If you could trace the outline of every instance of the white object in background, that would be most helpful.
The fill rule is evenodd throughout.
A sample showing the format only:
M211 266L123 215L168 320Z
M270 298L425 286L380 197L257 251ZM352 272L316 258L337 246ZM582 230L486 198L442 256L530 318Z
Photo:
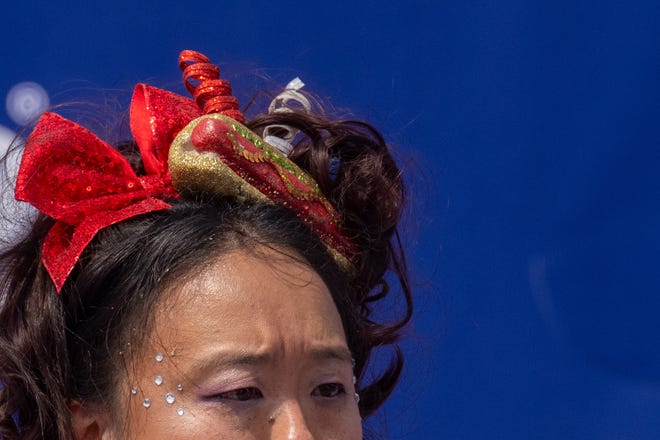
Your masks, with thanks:
M298 91L305 85L297 76L287 84L284 91L275 97L270 104L268 112L270 114L292 112L291 107L296 108L302 108L307 112L311 112L311 104L307 98ZM299 131L287 125L277 125L275 124L264 127L263 136L264 141L276 148L287 157L293 149L292 143ZM297 104L292 106L291 102Z
M12 142L15 139L16 135L13 131L6 127L0 125L0 157L4 156L9 146Z
M36 122L37 118L47 109L50 103L48 95L46 91L40 84L33 82L22 82L13 86L9 91L6 97L6 111L11 120L17 124L23 126Z
M17 138L15 133L8 128L0 125L0 158L7 158L0 163L0 250L21 238L27 231L29 225L36 214L36 209L26 203L14 200L13 191L23 149L24 141ZM7 154L10 145L12 150Z

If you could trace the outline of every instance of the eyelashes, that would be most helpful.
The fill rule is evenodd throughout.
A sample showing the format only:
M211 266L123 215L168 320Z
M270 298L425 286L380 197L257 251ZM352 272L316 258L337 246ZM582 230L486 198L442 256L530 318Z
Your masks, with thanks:
M336 398L342 395L346 394L346 390L344 386L340 383L327 383L317 386L312 393L312 396L317 396L327 398Z
M221 393L220 393L212 397L218 400L226 400L243 402L253 400L258 400L263 398L263 394L258 388L254 387L248 387L244 388L241 388Z
M245 387L216 394L210 398L214 400L242 402L256 401L265 398L262 392L259 388L253 387ZM319 397L327 399L339 398L346 394L346 389L344 385L340 383L325 383L318 386L312 391L311 395L315 397Z

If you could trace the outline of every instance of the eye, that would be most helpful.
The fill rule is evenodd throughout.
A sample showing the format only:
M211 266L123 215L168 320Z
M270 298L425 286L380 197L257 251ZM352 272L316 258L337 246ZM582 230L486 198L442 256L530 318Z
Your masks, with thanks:
M263 394L258 388L252 387L248 387L246 388L242 388L221 393L215 396L218 399L242 401L254 400L263 398Z
M342 384L338 383L328 383L317 386L313 391L311 395L327 398L335 398L341 395L346 394L345 388Z

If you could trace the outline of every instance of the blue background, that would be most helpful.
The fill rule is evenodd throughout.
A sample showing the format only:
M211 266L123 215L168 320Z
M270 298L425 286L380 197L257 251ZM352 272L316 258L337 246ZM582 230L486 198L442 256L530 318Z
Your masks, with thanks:
M54 103L103 98L106 104L127 105L133 84L143 81L181 91L176 60L179 50L190 48L205 52L227 72L242 103L259 87L281 87L298 74L307 84L307 90L331 98L331 103L377 125L392 143L408 175L411 205L405 227L417 297L416 319L403 344L408 360L405 379L372 426L394 439L557 439L652 439L660 432L660 298L658 210L660 151L660 3L652 1L361 1L309 2L246 0L239 2L161 2L29 2L5 4L0 29L0 91L4 94L17 82L32 80L44 85ZM18 130L3 112L0 123Z

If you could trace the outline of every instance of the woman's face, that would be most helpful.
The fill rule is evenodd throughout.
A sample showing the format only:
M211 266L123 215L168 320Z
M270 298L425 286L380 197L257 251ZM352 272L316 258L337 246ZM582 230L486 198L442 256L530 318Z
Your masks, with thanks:
M208 265L198 277L184 281L173 289L158 311L149 349L137 356L129 369L125 399L128 416L122 437L145 439L319 439L356 440L362 438L361 421L355 398L351 358L340 318L327 287L312 269L272 251L264 254L270 261L241 252L231 253Z

